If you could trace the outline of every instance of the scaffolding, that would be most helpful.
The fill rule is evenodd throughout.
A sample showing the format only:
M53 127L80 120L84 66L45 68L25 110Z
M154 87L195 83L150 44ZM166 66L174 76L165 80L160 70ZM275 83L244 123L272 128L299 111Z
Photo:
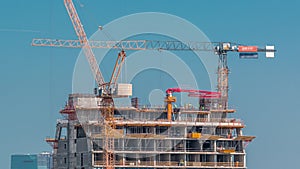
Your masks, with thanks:
M93 95L86 95L74 94L69 96L69 100L64 109L59 112L66 116L64 120L59 120L57 124L57 130L55 139L47 138L47 141L53 145L56 150L54 153L54 164L60 168L101 168L105 167L107 158L114 158L114 168L224 168L246 168L245 157L246 156L245 147L246 143L254 139L254 136L244 136L241 130L245 127L243 121L233 118L229 118L228 115L234 113L235 109L221 109L217 106L208 106L203 103L212 105L210 101L199 100L199 109L182 107L173 109L171 121L168 120L166 109L161 107L153 108L138 108L135 104L138 100L134 100L132 107L126 107L115 109L113 113L109 117L113 124L103 125L103 114L101 109L98 104L103 102ZM114 140L110 150L105 150L107 140ZM106 157L107 151L114 152L110 157ZM204 110L201 106L206 106Z

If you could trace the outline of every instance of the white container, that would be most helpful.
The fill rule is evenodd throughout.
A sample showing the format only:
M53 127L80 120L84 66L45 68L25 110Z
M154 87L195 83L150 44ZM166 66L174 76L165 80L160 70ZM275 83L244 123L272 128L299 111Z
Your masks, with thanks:
M115 92L115 95L118 96L123 97L132 96L132 84L128 84L120 83L121 84L117 84Z

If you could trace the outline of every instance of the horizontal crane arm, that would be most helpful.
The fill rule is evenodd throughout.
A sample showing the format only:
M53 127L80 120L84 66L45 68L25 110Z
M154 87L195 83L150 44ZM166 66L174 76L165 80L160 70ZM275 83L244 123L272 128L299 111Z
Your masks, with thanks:
M89 41L89 44L91 48L110 48L114 49L133 50L189 50L210 51L215 51L214 47L219 43L203 42L189 42L173 41L169 41L147 40L126 40L124 41ZM32 42L32 46L46 46L55 47L78 48L82 48L83 46L80 42L79 40L70 40L48 39L33 39Z
M88 41L90 47L93 48L113 49L134 50L188 50L203 51L226 52L230 51L235 52L241 52L238 50L238 46L246 46L244 45L240 45L233 43L230 44L235 47L227 48L219 48L224 42L202 42L192 41L188 42L174 41L170 41L148 40L135 40L113 41L94 41L90 40L92 41ZM50 39L46 39L36 38L32 40L31 46L36 46L60 47L71 48L82 48L83 44L78 40L72 40ZM261 48L257 47L257 52L274 52L277 50L271 49Z
M183 92L188 93L188 96L193 97L211 98L219 98L221 97L221 93L219 92L208 91L202 90L188 89L174 88L170 88L166 90L166 94L169 95L176 92L179 93Z

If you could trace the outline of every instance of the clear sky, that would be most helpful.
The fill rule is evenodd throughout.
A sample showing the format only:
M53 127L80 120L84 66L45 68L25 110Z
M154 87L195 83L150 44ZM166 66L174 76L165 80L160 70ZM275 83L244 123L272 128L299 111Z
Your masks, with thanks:
M243 134L258 136L247 148L247 163L249 169L266 169L297 168L300 148L298 145L300 137L299 126L300 113L298 109L300 89L299 66L300 58L298 53L300 33L300 1L294 0L285 0L263 1L259 0L245 1L233 0L229 1L171 0L132 1L126 0L89 1L81 0L74 0L88 36L92 35L97 29L99 25L104 25L117 18L139 12L162 12L178 16L187 20L197 26L213 41L231 41L240 43L257 45L274 44L278 51L274 60L265 59L263 55L258 60L241 60L235 55L230 55L228 63L231 71L230 78L230 104L237 108L237 117L242 118L247 126ZM0 10L0 34L1 40L0 73L1 81L0 86L1 120L0 169L10 169L10 154L29 153L35 153L52 150L44 141L45 136L54 136L56 119L60 117L58 112L64 105L68 95L72 90L72 75L79 49L46 48L30 46L31 40L35 38L75 39L76 37L62 0L20 0L10 1L1 1Z

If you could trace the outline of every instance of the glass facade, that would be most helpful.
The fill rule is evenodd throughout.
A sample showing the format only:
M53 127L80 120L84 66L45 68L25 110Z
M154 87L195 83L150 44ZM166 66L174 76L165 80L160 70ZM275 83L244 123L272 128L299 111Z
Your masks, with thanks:
M11 169L38 169L37 159L37 155L31 155L27 154L29 155L12 155L11 158Z
M28 154L12 155L11 158L11 169L52 169L52 154L47 152L42 152L44 153L36 154Z
M38 160L37 161L38 165L38 169L52 169L52 154L51 154L47 152L43 152L43 153L37 155Z

